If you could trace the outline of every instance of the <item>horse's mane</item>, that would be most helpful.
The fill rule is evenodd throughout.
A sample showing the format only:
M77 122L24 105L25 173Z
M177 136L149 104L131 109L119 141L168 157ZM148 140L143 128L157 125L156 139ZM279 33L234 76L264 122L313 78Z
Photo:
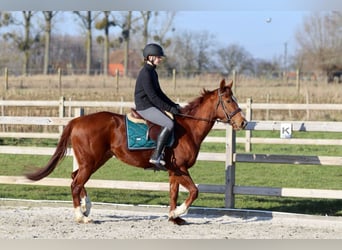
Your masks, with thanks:
M197 109L198 106L202 103L203 103L204 99L212 92L203 88L202 91L201 96L200 96L196 98L192 101L187 104L187 105L183 107L182 112L182 113L190 115L194 115L193 114Z

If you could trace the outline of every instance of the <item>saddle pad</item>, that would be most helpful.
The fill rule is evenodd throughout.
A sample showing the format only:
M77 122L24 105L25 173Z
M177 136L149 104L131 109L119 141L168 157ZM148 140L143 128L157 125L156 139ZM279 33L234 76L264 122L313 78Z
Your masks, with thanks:
M150 139L148 135L148 127L146 123L136 123L132 121L126 116L126 121L127 141L128 149L132 150L151 149L155 148L156 146L156 141Z

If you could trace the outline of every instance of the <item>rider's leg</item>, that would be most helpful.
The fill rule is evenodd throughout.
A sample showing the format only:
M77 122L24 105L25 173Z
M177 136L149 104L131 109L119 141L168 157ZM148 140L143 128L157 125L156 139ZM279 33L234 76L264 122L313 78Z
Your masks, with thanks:
M163 112L158 109L154 107L144 110L137 110L138 113L147 120L151 121L153 123L160 125L162 128L157 140L157 146L150 159L150 163L153 163L158 169L159 170L168 170L164 167L165 163L165 162L163 158L163 151L167 143L169 138L173 131L174 127L174 121Z
M165 162L163 158L163 152L166 145L170 137L172 131L167 128L168 127L163 127L158 137L157 142L156 148L153 153L149 161L149 162L154 164L160 167L160 165L165 166Z

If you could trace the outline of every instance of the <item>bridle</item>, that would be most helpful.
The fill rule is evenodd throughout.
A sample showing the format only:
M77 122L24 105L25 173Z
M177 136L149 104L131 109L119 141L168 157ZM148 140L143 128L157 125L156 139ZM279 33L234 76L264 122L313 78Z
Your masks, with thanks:
M185 114L178 114L178 116L186 117L189 118L202 121L211 122L215 122L228 123L230 124L233 117L238 113L242 111L240 108L238 108L232 112L229 113L229 112L224 104L222 97L225 94L220 92L220 89L218 89L218 95L219 99L216 105L216 111L221 104L222 109L226 118L226 120L210 119L198 117L193 116ZM234 102L236 101L234 100L233 100Z
M216 106L216 111L221 103L221 106L224 112L225 118L226 116L227 121L220 120L216 120L219 122L226 123L230 123L232 119L237 113L241 112L241 109L239 107L235 110L233 112L229 113L222 99L222 97L224 93L220 93L220 89L218 89L218 94L219 98L218 102ZM233 99L233 100L235 103L237 102Z

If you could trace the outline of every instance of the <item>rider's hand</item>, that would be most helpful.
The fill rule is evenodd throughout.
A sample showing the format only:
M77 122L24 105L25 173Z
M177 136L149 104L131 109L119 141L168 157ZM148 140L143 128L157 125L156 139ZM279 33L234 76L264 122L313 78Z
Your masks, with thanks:
M170 112L175 115L178 115L180 113L178 108L176 107L171 107Z

